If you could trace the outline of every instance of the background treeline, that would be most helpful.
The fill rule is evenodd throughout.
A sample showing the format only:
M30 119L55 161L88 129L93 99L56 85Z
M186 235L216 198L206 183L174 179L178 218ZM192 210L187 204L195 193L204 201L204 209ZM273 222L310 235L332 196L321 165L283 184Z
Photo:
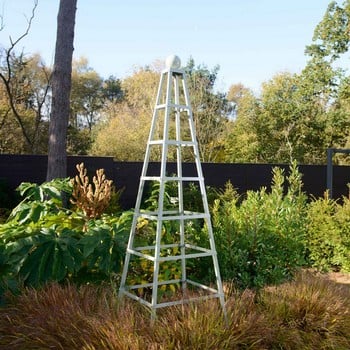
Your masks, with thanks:
M312 41L305 51L309 61L300 73L281 72L262 84L259 94L239 83L231 85L226 92L217 91L216 82L220 66L209 68L204 64L196 64L192 57L185 65L202 160L208 162L262 162L288 163L293 159L300 163L316 164L325 163L326 148L350 148L350 76L345 68L349 57L350 0L346 0L342 5L331 2L322 20L315 29ZM69 125L68 154L112 156L118 160L127 161L142 160L162 64L158 61L146 67L137 67L130 76L120 79L113 76L102 78L89 64L87 58L81 58L73 62L70 120ZM43 154L47 152L51 92L50 87L51 67L46 66L39 54L26 55L16 51L16 44L0 50L0 153ZM349 164L349 155L336 155L336 161L340 164Z

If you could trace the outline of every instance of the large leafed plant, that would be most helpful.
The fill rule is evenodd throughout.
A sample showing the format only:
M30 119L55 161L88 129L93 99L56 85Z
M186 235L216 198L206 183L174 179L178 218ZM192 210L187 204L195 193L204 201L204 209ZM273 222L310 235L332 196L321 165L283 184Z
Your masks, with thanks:
M111 215L103 214L100 206L90 203L85 204L99 208L96 216L88 215L83 209L82 199L80 195L79 204L73 210L62 207L62 194L69 196L79 191L74 188L75 184L69 179L57 179L40 185L28 183L22 183L18 189L20 193L24 198L12 212L6 223L0 226L0 259L1 281L3 286L13 281L20 282L26 285L38 286L48 281L62 281L68 278L78 281L109 279L120 270L124 252L126 235L129 231L129 220L130 216L128 212L121 215ZM105 180L101 170L96 175ZM96 194L100 189L94 188ZM100 201L101 196L95 195Z

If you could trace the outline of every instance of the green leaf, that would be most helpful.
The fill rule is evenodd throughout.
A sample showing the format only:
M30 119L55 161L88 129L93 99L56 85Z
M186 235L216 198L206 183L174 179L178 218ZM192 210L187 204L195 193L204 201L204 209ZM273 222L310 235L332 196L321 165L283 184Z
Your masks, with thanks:
M34 222L34 223L39 221L40 218L45 211L45 206L39 203L34 203L29 211L27 219L30 219L30 221ZM23 224L23 222L20 223Z
M43 228L39 234L32 237L32 245L25 245L26 249L22 251L17 250L21 255L21 265L19 272L26 284L37 286L50 280L60 281L64 279L68 273L73 273L77 271L81 268L81 264L83 257L77 245L77 239L72 237L72 233L69 229L59 232L57 226L49 228Z
M60 281L64 279L68 270L67 265L71 265L71 256L64 256L64 253L61 247L56 245L55 248L52 260L52 266L51 275L51 279L56 281Z
M27 284L35 286L39 285L42 281L48 280L47 271L47 261L50 256L53 252L54 246L54 242L49 242L37 247L36 247L29 253L27 257L24 261L22 266L19 272L22 277Z
M22 197L26 196L26 198L30 198L33 200L39 200L40 198L39 192L38 185L34 183L24 182L20 184L17 189Z
M57 188L49 183L43 183L41 187L43 191L45 194L46 195L52 198L54 198L60 200L61 200L61 191Z
M123 240L123 236L118 236L114 230L116 227L118 232L122 232L122 225L113 225L109 227L105 225L99 227L91 228L79 242L82 251L90 270L97 270L102 273L108 275L112 272L118 272L123 255L124 249L122 251L121 247Z

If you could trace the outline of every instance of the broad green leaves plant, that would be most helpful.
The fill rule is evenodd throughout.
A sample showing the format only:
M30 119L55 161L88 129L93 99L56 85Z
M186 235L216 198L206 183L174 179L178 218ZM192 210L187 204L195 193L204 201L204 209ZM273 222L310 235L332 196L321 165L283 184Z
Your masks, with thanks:
M111 274L119 271L125 248L125 241L130 225L130 216L126 212L121 218L103 214L99 220L88 220L82 212L69 210L61 207L62 200L61 195L62 191L71 194L71 188L69 179L61 179L40 185L25 183L20 186L19 190L25 197L19 205L14 209L6 223L0 226L0 269L4 271L3 279L15 279L22 282L26 285L38 286L50 281L61 281L68 278L80 281L85 281L99 274L99 279L109 279ZM7 281L3 280L3 285Z
M125 212L118 218L103 217L98 221L94 221L90 222L87 231L78 243L81 249L87 269L93 272L97 271L107 276L117 273L120 271L123 260L126 242L131 224L132 214L131 212Z
M9 245L9 261L12 265L17 263L20 267L18 273L19 277L27 284L36 286L44 283L48 281L62 281L65 277L70 276L79 271L83 257L77 245L78 239L75 232L65 228L60 233L57 225L50 228L44 228L39 232L33 236L21 239Z
M8 221L16 222L21 225L31 222L35 223L39 221L39 219L46 216L51 213L56 213L61 209L62 203L62 191L69 195L72 193L72 187L68 180L69 179L55 179L55 180L38 185L34 183L29 183L25 182L20 185L17 190L24 199L15 207L9 217Z

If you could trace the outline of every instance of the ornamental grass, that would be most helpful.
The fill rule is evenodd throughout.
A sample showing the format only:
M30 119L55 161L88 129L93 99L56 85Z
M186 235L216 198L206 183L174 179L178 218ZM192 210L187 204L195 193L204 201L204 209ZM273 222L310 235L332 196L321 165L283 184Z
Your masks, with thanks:
M109 286L101 286L87 285L78 287L72 284L62 285L55 283L49 284L40 289L24 289L19 296L7 296L5 305L0 310L0 349L74 349L85 350L140 349L310 349L350 349L350 285L340 285L324 276L316 275L310 272L300 272L293 281L277 286L267 287L257 292L250 290L238 291L231 284L226 284L227 320L225 320L216 299L189 305L165 308L159 311L157 319L152 324L149 310L139 304L129 300L120 303L113 289Z

